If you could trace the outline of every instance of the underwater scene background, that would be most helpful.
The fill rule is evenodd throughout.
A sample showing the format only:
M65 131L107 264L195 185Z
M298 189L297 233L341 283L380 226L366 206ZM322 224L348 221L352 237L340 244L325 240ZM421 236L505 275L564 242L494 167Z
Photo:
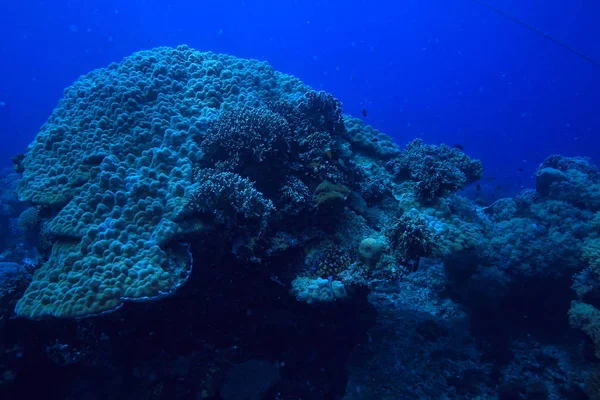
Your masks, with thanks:
M0 368L1 398L105 399L600 399L600 128L600 5L596 2L436 1L204 1L27 1L2 4L0 12Z

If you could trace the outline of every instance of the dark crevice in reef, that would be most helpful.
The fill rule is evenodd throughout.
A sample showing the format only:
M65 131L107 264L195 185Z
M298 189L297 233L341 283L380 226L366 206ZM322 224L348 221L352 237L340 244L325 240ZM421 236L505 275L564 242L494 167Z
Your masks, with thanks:
M375 311L367 302L368 290L357 290L350 299L316 307L299 302L258 265L244 266L230 256L208 259L204 253L204 260L197 259L190 282L174 295L156 302L128 303L118 311L102 316L79 320L50 320L34 322L21 319L8 321L5 328L7 342L20 342L27 351L19 361L20 368L25 367L8 393L1 393L3 399L18 398L32 398L43 394L45 399L64 399L67 393L72 395L74 382L86 381L86 391L93 387L95 393L84 398L140 398L139 367L145 365L149 368L159 360L166 364L196 353L187 369L198 369L196 379L193 371L186 379L190 396L183 395L181 382L172 376L156 376L161 385L161 398L195 399L196 385L200 386L207 366L222 370L251 358L268 360L279 365L280 379L265 398L296 398L310 395L312 399L336 399L344 395L347 379L345 365L353 350L366 344L366 333L375 323ZM105 391L107 383L120 389L119 397ZM56 343L56 358L52 359L53 350L40 343ZM224 376L214 376L215 381L223 380ZM32 380L40 384L31 386Z
M463 256L448 259L445 264L448 277L446 295L462 305L470 317L472 335L481 341L481 348L486 359L499 365L509 363L513 358L510 347L513 340L520 337L533 336L542 343L554 343L563 341L573 333L568 324L567 314L572 300L576 297L571 288L572 277L566 276L547 278L534 277L517 279L502 289L502 296L497 296L492 285L487 286L472 278L478 266L477 257ZM563 316L557 319L557 315Z

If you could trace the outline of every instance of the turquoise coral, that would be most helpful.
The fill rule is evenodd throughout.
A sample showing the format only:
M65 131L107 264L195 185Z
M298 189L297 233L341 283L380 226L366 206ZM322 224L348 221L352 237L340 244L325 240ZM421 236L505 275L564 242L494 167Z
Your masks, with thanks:
M211 120L222 110L233 109L237 104L256 108L268 100L292 97L310 90L298 80L276 72L265 63L209 53L201 53L184 46L135 53L121 62L83 76L64 92L64 97L28 149L23 160L24 173L18 189L20 200L61 209L48 223L49 235L55 238L50 259L35 272L33 281L16 307L17 315L36 319L48 317L79 317L115 310L126 300L144 300L170 294L186 281L191 265L187 249L176 244L178 225L193 183L193 167L201 158L200 144Z
M383 241L362 245L362 260L383 270L370 272L391 278L399 274L380 272L402 270L398 263L415 263L421 258L473 247L480 233L453 215L444 197L480 176L480 162L446 146L430 146L414 141L403 154L387 136L342 113L340 102L328 93L314 91L295 78L274 71L267 63L201 52L183 46L135 53L118 64L90 73L73 84L25 154L23 178L19 186L19 198L48 210L43 226L47 258L16 307L17 315L37 319L49 317L83 317L117 310L126 301L142 301L170 295L187 282L192 269L191 250L202 255L202 245L219 239L220 252L231 248L238 261L266 262L274 252L321 248L313 243L336 243L326 253L321 274L337 276L353 266L362 239L372 237ZM443 211L405 213L406 221L394 218L400 211L391 190L403 199L411 185L441 185L432 192ZM384 163L395 157L391 164L410 166L409 186L395 185ZM435 158L455 174L431 175L433 165L417 166L422 158ZM282 246L273 246L276 237L287 238ZM383 232L390 232L391 256ZM416 199L413 207L422 207ZM296 259L309 259L303 254Z

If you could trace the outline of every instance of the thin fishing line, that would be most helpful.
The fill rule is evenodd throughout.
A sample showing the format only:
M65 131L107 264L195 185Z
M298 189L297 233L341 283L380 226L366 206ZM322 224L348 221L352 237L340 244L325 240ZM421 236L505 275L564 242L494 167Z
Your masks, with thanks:
M495 13L514 22L519 25L542 36L546 39L563 48L575 55L583 59L597 68L600 69L600 62L572 47L567 43L556 38L534 26L507 13L481 0L470 0L470 1L490 10Z

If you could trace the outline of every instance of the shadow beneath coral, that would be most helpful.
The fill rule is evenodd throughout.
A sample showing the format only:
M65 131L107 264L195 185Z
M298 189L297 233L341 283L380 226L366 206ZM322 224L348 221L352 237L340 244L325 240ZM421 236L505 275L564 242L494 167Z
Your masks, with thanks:
M347 379L345 365L353 349L366 342L366 333L375 321L375 312L367 302L367 290L359 290L348 300L314 307L297 301L277 280L267 266L243 264L232 258L204 252L195 255L196 265L189 282L172 297L149 303L128 303L116 312L98 317L79 320L55 320L34 322L21 319L7 321L5 341L28 351L14 359L9 368L18 372L13 384L0 393L3 399L32 398L43 394L45 399L72 399L121 398L178 399L217 398L229 369L235 365L251 359L263 359L279 365L280 379L265 398L295 399L303 396L312 399L338 399L345 391Z

